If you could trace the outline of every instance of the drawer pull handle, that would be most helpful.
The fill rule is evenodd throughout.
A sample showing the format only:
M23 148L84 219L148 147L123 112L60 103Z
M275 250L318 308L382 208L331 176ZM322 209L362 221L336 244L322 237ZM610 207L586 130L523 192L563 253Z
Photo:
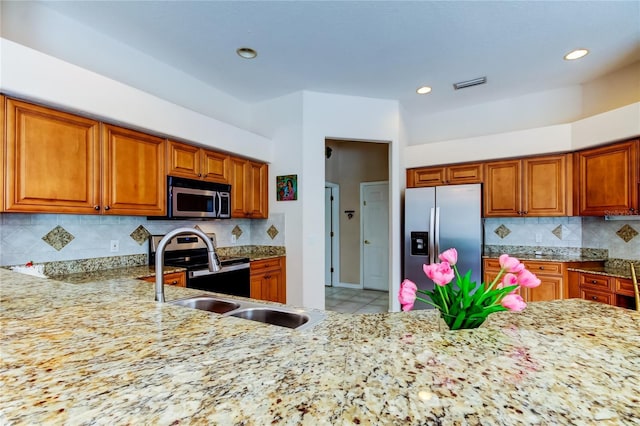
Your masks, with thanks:
M597 280L591 280L592 283L595 284L597 283Z
M540 266L539 268L540 270L544 270L544 266Z
M172 285L176 285L178 283L177 280L173 280L171 283Z
M598 300L598 297L596 296L592 296L593 301L594 300Z

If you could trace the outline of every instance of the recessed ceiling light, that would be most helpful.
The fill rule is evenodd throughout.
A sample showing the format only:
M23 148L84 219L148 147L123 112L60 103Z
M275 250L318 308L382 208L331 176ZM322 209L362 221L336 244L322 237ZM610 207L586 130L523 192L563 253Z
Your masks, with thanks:
M590 52L586 49L576 49L566 54L564 57L565 60L575 60L584 57Z
M416 91L417 93L422 95L423 94L427 94L431 92L432 90L432 88L428 86L421 86L423 87L419 87Z
M236 50L236 53L241 57L247 59L252 59L256 57L257 56L257 52L253 49L245 47L241 47Z

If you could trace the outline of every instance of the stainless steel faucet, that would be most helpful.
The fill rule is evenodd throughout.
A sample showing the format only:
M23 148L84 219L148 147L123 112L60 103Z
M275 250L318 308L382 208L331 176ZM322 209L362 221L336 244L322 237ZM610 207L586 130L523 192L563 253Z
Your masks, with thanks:
M163 279L164 253L166 246L173 237L184 234L194 234L202 238L207 246L208 254L208 263L209 271L214 272L219 271L220 267L213 243L206 233L198 229L182 227L173 230L166 234L159 242L156 250L155 265L156 280L155 283L155 300L164 304L165 301Z

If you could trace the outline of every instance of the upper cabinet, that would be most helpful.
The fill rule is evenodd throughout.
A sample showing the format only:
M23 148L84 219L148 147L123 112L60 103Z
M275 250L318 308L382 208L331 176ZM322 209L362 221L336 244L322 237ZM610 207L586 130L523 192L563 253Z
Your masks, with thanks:
M100 143L99 122L90 119L11 99L6 99L6 179L5 210L19 212L45 212L95 214L100 211Z
M167 145L168 175L177 176L214 182L229 183L230 171L230 156L225 154L205 149L179 142L169 140Z
M244 159L232 157L231 162L230 184L231 184L232 217L237 218L268 218L268 165Z
M166 211L164 175L164 140L146 134L108 125L102 125L94 120L12 99L6 99L6 172L5 211L129 215L164 215Z
M0 129L2 141L0 148L0 212L4 212L4 202L5 194L4 179L6 168L4 159L4 155L6 148L6 135L4 123L5 123L5 96L0 94Z
M571 175L572 169L571 154L558 155L499 161L485 163L484 178L484 217L541 216L566 216L572 214L571 189Z
M576 208L580 216L594 216L638 214L639 208L640 188L639 141L635 140L603 147L585 150L575 153L575 164L576 172L574 177L576 190L575 201Z
M106 213L116 215L139 215L160 216L166 214L166 201L165 144L164 139L135 131L110 125L102 124L103 178L102 207Z
M453 184L481 183L483 180L483 167L482 163L468 163L448 166L426 167L407 170L407 187L424 187Z

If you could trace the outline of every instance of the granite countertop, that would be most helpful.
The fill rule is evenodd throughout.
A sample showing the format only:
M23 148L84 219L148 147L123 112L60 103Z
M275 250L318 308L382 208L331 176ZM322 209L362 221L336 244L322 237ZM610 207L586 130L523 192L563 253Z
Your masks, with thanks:
M599 266L587 267L581 266L583 267L572 267L566 268L570 271L573 271L607 276L610 277L622 278L631 279L632 275L630 269L631 268L608 267L604 266ZM637 277L640 278L640 273L637 273Z
M332 313L312 329L297 331L156 302L150 284L124 277L77 285L0 270L0 361L0 424L222 424L226 425L471 424L633 424L640 422L640 397L636 389L640 379L640 313L579 299L532 303L521 313L498 313L490 316L487 324L476 330L439 332L433 311L357 315ZM196 290L165 286L168 300L202 293Z
M577 255L563 255L557 254L537 255L530 253L507 253L511 256L515 257L524 262L529 261L556 262L562 262L566 263L571 262L603 262L608 259L605 257L592 257ZM490 254L484 254L483 259L498 259L500 255L492 253Z

